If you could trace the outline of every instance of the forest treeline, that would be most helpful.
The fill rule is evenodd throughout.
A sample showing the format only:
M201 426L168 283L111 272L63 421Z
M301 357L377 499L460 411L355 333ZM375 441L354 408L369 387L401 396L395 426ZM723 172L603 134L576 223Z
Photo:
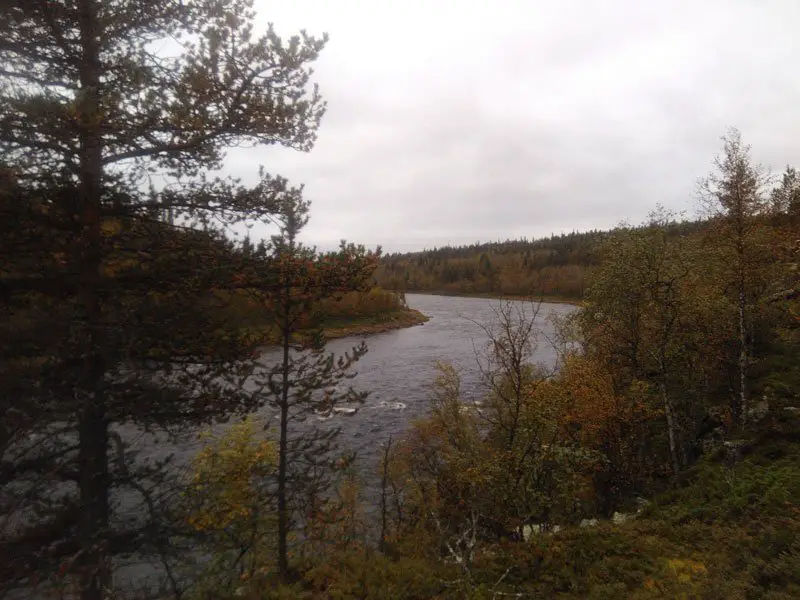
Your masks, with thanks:
M676 235L675 214L657 208L641 226L619 228L596 242L596 267L589 273L582 308L554 321L556 338L539 338L543 304L497 301L494 322L482 324L488 342L479 354L481 400L464 392L458 370L442 362L431 385L430 412L401 435L382 443L378 506L359 495L363 474L346 467L331 480L331 496L306 506L291 559L295 577L273 590L272 538L275 528L270 492L238 473L271 473L280 452L250 419L215 437L193 463L198 497L188 505L190 523L219 537L207 548L221 560L197 578L198 597L237 595L253 598L488 598L509 597L618 598L794 598L800 591L800 368L800 180L790 167L776 184L754 164L737 131L731 131L698 200L707 216L700 227ZM535 348L552 343L560 360L552 370L533 363Z
M582 295L583 306L554 324L553 339L538 339L541 304L499 303L479 360L482 401L468 401L455 368L440 363L427 416L381 446L380 497L370 506L353 454L345 451L328 416L353 413L369 393L351 386L365 342L338 356L325 349L326 321L395 312L403 299L373 287L380 253L349 242L324 253L297 241L311 214L302 188L262 169L251 186L220 175L227 148L243 145L312 150L325 108L309 69L328 39L302 33L284 40L270 27L258 34L252 0L192 1L9 0L0 14L0 506L0 596L7 598L155 599L296 598L796 598L800 593L800 361L800 179L791 167L777 181L766 177L735 130L730 132L698 199L706 216L698 230L660 209L643 225L520 245L508 254L490 246L395 257L397 278L433 288L449 264L449 284L485 287L458 292ZM533 363L536 344L552 343L559 363L549 370ZM233 233L258 225L274 232L258 244L237 241ZM262 360L267 343L275 345L274 361ZM174 42L174 52L160 53L161 40Z
M346 336L355 331L359 334L375 333L394 328L424 323L428 318L418 311L408 307L402 293L386 291L376 285L369 285L362 290L345 291L317 302L299 322L297 336L312 335L318 328L326 339ZM259 300L257 289L238 289L227 293L215 292L206 303L214 314L217 326L236 327L243 331L259 331L266 344L276 344L280 338L280 328L268 319Z
M385 289L409 292L432 292L461 295L477 294L556 298L579 300L583 297L589 272L599 264L600 258L598 252L601 244L612 232L594 230L586 232L575 232L531 240L525 239L451 247L447 246L418 252L388 254L383 256L375 273L375 281ZM703 221L683 221L670 223L667 228L669 236L688 235L703 230Z

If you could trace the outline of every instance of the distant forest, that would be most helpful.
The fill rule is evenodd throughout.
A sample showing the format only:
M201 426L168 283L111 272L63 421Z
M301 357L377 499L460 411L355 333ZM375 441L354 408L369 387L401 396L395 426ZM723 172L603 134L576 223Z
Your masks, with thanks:
M448 246L410 253L394 253L383 256L374 276L377 284L386 290L416 292L435 292L466 295L473 294L539 296L578 300L583 297L589 272L600 264L600 243L614 232L593 230L586 232L575 232L531 240L524 239L457 246ZM704 226L702 221L673 222L668 228L668 236L688 235L701 231Z

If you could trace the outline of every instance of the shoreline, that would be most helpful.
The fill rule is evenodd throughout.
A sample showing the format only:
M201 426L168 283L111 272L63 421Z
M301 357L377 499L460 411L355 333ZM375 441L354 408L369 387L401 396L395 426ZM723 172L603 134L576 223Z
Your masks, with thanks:
M409 308L377 316L373 315L362 319L355 319L347 323L323 326L322 331L323 337L328 340L377 334L393 330L406 328L421 325L430 320L430 317L415 309Z
M537 296L513 294L506 294L482 292L467 293L457 292L435 291L390 290L386 290L395 293L430 295L449 297L478 298L540 302L548 304L568 304L576 306L584 306L584 300L551 295L549 296Z
M404 309L378 315L372 315L331 324L323 324L321 328L322 337L325 342L346 337L361 337L424 324L432 318L415 309L405 308ZM292 344L302 343L309 334L309 330L298 330L292 336ZM279 340L267 341L261 345L262 350L281 346Z

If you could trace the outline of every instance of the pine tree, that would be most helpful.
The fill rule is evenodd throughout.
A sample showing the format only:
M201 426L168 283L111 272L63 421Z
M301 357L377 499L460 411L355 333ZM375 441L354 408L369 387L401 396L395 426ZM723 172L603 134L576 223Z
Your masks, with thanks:
M276 274L275 285L270 287L254 287L251 291L270 323L280 345L280 359L258 377L268 405L277 409L279 418L277 490L278 524L277 562L281 580L289 579L288 540L290 531L302 526L302 520L313 519L315 510L327 499L333 477L344 465L336 451L336 441L339 431L336 427L318 428L308 421L316 415L331 416L339 403L362 403L366 396L345 385L354 375L351 368L367 351L363 342L339 358L325 351L322 331L314 321L314 309L323 300L333 298L350 291L362 291L368 288L380 253L367 253L363 247L342 243L339 251L321 254L297 241L297 236L307 222L309 204L298 195L282 203L279 235L273 236L271 245L260 250L269 256L269 269Z
M248 189L235 181L208 178L204 172L222 167L227 146L277 144L300 150L310 150L324 106L315 88L310 88L308 63L315 59L326 41L302 34L284 42L271 28L263 36L254 36L252 0L5 0L0 11L0 154L4 173L0 201L3 232L0 262L0 394L4 402L0 444L3 491L2 579L8 586L31 585L58 572L76 577L84 600L104 599L112 585L111 558L116 552L147 551L167 542L167 533L139 522L131 524L113 511L114 497L133 488L155 512L154 485L165 480L163 463L134 467L121 439L126 427L174 429L251 409L255 399L222 380L243 377L256 342L221 329L212 314L221 289L234 286L242 258L218 232L232 224L269 219L290 191L285 180L263 173L257 186ZM141 192L158 179L168 184Z

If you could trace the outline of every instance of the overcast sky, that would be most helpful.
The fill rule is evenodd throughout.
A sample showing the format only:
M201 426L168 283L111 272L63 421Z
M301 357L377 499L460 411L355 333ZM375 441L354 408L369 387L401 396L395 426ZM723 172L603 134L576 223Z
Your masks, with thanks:
M328 249L341 238L394 251L610 227L623 219L639 223L656 204L693 211L696 180L707 173L727 127L738 126L757 160L779 171L788 163L800 165L800 0L501 0L461 1L370 0L256 0L260 23L273 22L278 33L287 37L303 27L313 34L327 32L331 39L315 67L315 77L328 104L315 149L307 154L281 149L232 151L226 171L251 181L259 164L305 186L313 208L304 239Z

